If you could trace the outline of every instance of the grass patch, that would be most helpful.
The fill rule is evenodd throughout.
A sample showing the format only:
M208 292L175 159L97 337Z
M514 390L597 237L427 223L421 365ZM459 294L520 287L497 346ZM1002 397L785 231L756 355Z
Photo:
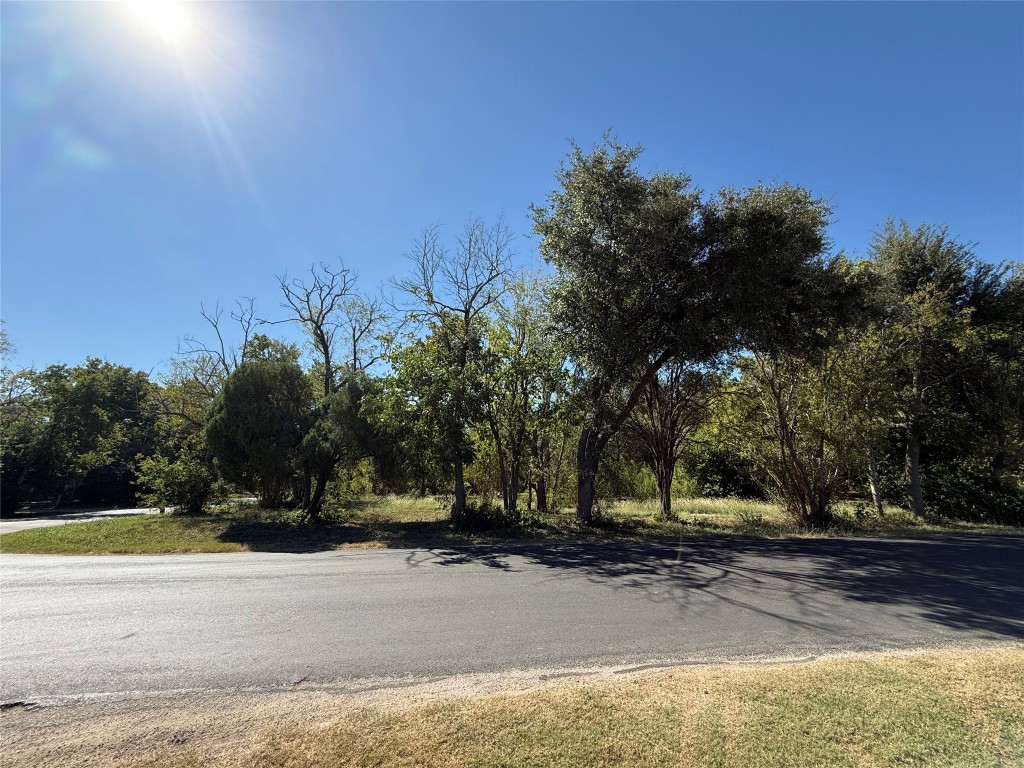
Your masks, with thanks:
M918 766L923 767L1019 766L1024 758L1024 650L1018 648L967 652L940 652L909 656L827 660L796 666L683 668L623 678L609 675L578 682L565 682L532 692L444 700L424 706L364 709L317 727L294 725L265 732L248 748L217 755L218 764L276 768L380 766L469 766L564 767L615 766L757 768ZM142 763L153 768L189 765L196 754L165 752Z
M594 527L580 527L570 508L547 514L527 513L520 527L477 532L458 531L449 524L447 509L438 499L389 496L354 500L332 510L326 523L310 523L294 510L261 510L252 506L229 504L213 507L207 516L143 515L19 531L0 536L0 551L11 553L68 554L138 554L255 551L307 552L352 547L438 547L518 541L662 537L745 536L775 537L864 535L895 536L950 532L971 533L1020 531L1011 527L979 524L921 521L903 509L889 508L884 518L859 516L853 504L839 506L837 526L825 532L803 531L791 522L778 504L738 499L687 499L674 501L674 520L663 519L656 501L601 502Z
M138 515L81 523L68 523L64 525L23 530L0 536L0 551L7 553L74 554L140 554L244 551L247 547L237 542L225 541L220 538L225 529L224 521L217 518L203 518L165 515Z
M938 519L920 519L904 508L886 504L883 517L865 513L864 505L851 502L841 502L835 505L833 527L823 531L811 531L797 526L779 503L733 498L673 499L673 520L663 520L657 500L623 500L605 504L601 514L608 528L669 535L701 533L750 535L774 537L807 536L896 536L932 533L1017 533L1022 529L1013 526Z

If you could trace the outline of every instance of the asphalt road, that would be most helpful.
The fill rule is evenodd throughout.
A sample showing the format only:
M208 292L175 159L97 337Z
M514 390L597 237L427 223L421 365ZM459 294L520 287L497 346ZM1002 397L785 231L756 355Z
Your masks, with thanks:
M828 652L1024 640L1024 536L981 536L915 540L716 540L673 543L545 544L451 550L353 550L336 552L102 557L3 555L0 568L0 701L54 701L193 691L337 686L372 677L433 677L472 672L742 658L759 655L800 657Z

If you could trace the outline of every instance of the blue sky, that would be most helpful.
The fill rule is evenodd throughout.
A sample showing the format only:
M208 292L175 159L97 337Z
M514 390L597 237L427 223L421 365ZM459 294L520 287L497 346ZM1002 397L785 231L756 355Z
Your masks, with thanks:
M121 3L2 3L2 43L1 313L21 365L74 364L91 355L154 372L165 369L180 336L205 333L198 307L253 295L263 316L282 318L275 275L302 272L314 261L345 261L369 293L406 268L403 255L423 226L439 223L451 239L469 216L504 217L515 232L521 264L537 263L527 208L550 192L570 138L589 147L609 128L623 141L645 145L644 169L686 170L703 190L788 179L832 200L836 210L830 234L837 248L859 256L887 216L945 225L987 260L1021 259L1024 254L1024 3L496 4L195 3L188 6L192 28L176 46L144 26Z

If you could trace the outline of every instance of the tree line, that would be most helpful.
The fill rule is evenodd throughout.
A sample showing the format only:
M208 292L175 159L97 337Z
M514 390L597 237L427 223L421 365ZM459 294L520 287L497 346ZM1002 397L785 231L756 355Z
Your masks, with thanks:
M531 274L515 269L514 239L505 222L469 221L450 243L438 227L424 229L408 253L409 270L378 298L360 294L354 273L342 265L317 264L305 276L279 278L284 319L262 319L251 299L206 311L207 337L187 337L162 380L100 360L39 370L3 370L1 498L5 514L27 502L144 501L195 514L231 489L252 492L266 508L293 506L320 520L338 500L360 493L448 494L453 523L462 527L520 524L525 516L573 505L580 524L593 524L603 498L655 495L667 517L675 494L771 496L805 527L828 527L840 498L860 498L878 516L888 501L916 514L1024 523L1024 269L1020 263L986 261L941 227L890 221L876 233L864 260L833 253L826 232L832 207L805 189L791 184L702 192L687 175L638 171L639 149L608 140L587 153L575 145L556 175L555 190L530 211L546 270ZM271 334L278 323L298 324L307 340L301 347Z

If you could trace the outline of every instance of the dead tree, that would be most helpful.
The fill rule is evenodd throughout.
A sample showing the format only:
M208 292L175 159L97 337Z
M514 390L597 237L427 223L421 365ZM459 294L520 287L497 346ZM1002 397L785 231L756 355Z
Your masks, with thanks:
M491 227L478 219L467 222L452 251L443 247L437 226L426 228L408 256L411 262L410 274L394 284L404 296L404 305L400 306L407 320L422 329L432 324L436 327L451 327L453 322L458 331L455 341L453 381L458 382L450 393L452 410L460 424L459 433L452 448L452 459L454 470L454 501L451 518L457 523L461 521L466 507L464 464L470 454L467 393L465 389L465 375L470 362L472 341L477 337L478 325L484 313L497 302L506 290L506 280L511 267L513 237L502 219Z
M338 338L345 326L347 305L353 299L356 279L356 275L342 265L335 269L323 262L310 268L310 279L279 277L283 298L282 306L293 314L291 320L298 323L308 336L316 364L320 369L323 395L319 398L317 420L331 419L331 408L341 407L332 396L339 391L339 381L336 372L339 359ZM301 481L297 489L302 509L313 518L319 517L327 485L344 456L346 446L342 440L317 440L306 448Z

